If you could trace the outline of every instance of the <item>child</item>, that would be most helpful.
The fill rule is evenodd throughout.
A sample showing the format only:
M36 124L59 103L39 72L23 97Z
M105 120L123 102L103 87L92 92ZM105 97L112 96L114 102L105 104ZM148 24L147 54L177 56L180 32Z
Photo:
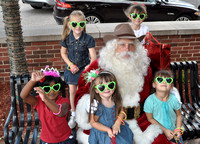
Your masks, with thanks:
M108 71L99 73L98 69L97 71L92 74L88 73L89 77L93 76L94 77L88 79L94 79L91 83L90 92L90 101L89 120L92 127L93 127L90 132L89 139L89 143L92 144L108 144L112 143L123 144L133 144L133 134L129 127L129 126L124 120L126 119L126 115L122 108L122 103L121 98L118 87L117 81L114 75Z
M181 104L176 96L169 91L173 88L173 83L172 85L173 80L172 75L169 71L163 70L155 73L153 84L152 84L156 91L146 99L144 106L144 110L146 114L148 121L152 123L153 124L157 124L160 126L168 140L175 142L175 141L179 144L183 144L182 138L181 136L183 132L183 130L181 127L182 122L182 118L180 108L181 110Z
M136 37L140 37L141 36L146 35L147 32L149 32L149 30L148 26L144 25L142 25L142 23L147 17L147 11L145 5L138 4L134 4L132 5L126 9L125 13L127 17L132 21L131 26L136 36ZM143 45L145 41L143 39L142 43Z
M55 70L54 68L49 69L48 66L44 70L37 72L33 72L31 78L31 80L26 84L22 90L20 95L23 100L27 103L31 105L37 110L42 127L40 138L40 144L55 143L61 143L65 144L69 143L71 144L75 144L75 140L71 134L71 129L69 128L67 120L66 121L68 110L69 112L69 99L63 97L66 97L65 92L65 84L60 77L59 73L56 68ZM35 97L35 96L30 95L31 90L34 88L34 89L39 95ZM37 87L33 87L36 85L37 85Z
M61 55L66 64L65 72L64 75L66 83L69 85L70 104L71 104L72 111L69 123L70 128L74 128L75 126L75 111L74 100L75 94L77 90L78 80L82 71L88 67L90 63L96 59L95 44L94 38L83 31L85 31L86 22L84 14L81 11L77 10L71 13L70 16L65 18L63 26L63 30L61 44Z

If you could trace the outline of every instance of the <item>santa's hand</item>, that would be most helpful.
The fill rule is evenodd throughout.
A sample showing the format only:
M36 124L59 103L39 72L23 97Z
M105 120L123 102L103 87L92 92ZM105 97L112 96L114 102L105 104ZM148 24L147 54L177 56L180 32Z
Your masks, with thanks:
M107 130L108 135L110 138L115 137L115 136L110 128Z
M164 133L168 140L174 139L173 138L173 132L171 130L167 129L163 131L165 132Z
M85 71L89 66L91 65L86 65L85 67Z
M34 89L36 92L37 93L38 93L42 101L44 101L47 97L43 89L39 87L35 87Z
M112 128L113 132L114 135L118 135L119 132L120 134L120 126L117 126L115 123Z

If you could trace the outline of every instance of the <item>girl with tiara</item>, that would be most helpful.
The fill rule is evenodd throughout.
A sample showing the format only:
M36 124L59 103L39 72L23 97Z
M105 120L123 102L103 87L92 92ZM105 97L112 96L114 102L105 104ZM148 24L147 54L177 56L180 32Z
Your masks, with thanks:
M42 127L41 130L40 140L40 144L46 144L50 143L59 144L75 144L75 140L71 134L71 130L68 125L67 119L67 115L70 109L69 103L69 99L67 97L66 99L65 90L65 83L61 78L59 73L57 69L51 68L51 69L47 66L45 69L38 72L33 72L30 81L26 84L22 90L20 95L23 100L27 103L31 105L37 110ZM35 97L31 95L30 96L31 91L33 87L37 94L39 95Z

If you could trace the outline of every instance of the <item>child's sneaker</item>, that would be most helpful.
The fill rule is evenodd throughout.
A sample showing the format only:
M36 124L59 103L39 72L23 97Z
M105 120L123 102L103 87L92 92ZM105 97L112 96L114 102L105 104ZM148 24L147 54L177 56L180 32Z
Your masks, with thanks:
M76 126L75 117L76 116L70 116L70 119L68 123L69 127L72 129Z

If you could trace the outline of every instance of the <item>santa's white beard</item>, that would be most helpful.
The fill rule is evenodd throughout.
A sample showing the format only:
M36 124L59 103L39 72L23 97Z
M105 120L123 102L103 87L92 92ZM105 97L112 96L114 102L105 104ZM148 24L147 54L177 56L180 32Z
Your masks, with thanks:
M137 47L134 53L130 52L126 53L125 52L121 53L115 53L116 44L117 40L113 40L113 41L108 42L106 46L100 52L99 65L102 69L110 71L115 75L118 81L119 87L120 92L122 97L122 103L124 107L131 106L131 107L140 105L139 104L140 96L139 97L139 92L141 92L143 88L144 81L144 77L147 73L148 66L150 62L149 58L147 56L147 52L138 42L136 46ZM131 57L128 58L124 58L125 54L126 56L127 54Z

